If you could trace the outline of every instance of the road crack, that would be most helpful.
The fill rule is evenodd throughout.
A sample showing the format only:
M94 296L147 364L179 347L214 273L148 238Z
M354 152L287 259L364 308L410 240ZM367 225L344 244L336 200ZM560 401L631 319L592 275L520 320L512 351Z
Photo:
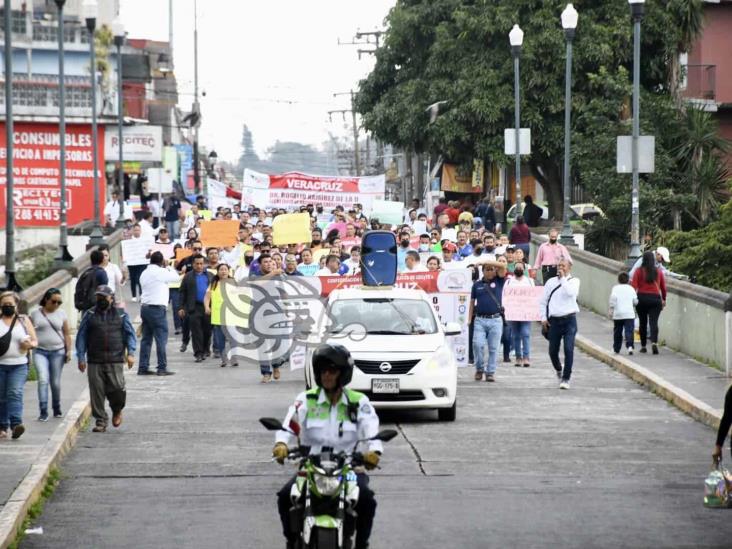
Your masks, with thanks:
M403 436L415 456L418 465L421 472L423 476L428 476L424 468L422 457L416 447L407 436L403 429L401 425L397 423L396 426L401 435Z

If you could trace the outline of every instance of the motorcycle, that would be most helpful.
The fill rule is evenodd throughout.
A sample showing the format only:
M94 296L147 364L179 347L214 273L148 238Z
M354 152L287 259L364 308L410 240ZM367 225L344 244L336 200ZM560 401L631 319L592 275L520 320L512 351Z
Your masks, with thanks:
M359 444L371 440L389 441L397 435L397 431L388 429L381 431L371 439L359 440L350 452L335 452L330 448L324 448L320 454L310 456L308 447L303 447L298 444L298 448L289 451L288 460L298 461L298 473L290 494L293 505L290 512L290 526L292 531L298 533L298 539L294 549L350 549L354 545L355 529L347 535L345 529L346 518L350 517L355 525L356 512L355 507L359 498L360 490L357 484L356 470L363 466L362 454L355 451ZM297 436L299 441L299 433L282 425L280 421L274 418L260 418L260 422L267 430L274 431L282 430Z

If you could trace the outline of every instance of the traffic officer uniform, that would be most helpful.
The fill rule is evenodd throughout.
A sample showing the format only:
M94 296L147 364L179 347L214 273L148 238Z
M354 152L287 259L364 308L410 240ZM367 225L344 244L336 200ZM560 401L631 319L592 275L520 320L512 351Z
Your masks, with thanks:
M324 447L332 448L334 452L352 452L358 441L376 436L379 430L379 419L367 396L359 392L343 388L341 398L336 406L332 406L324 390L318 387L299 394L288 412L283 424L291 428L296 424L300 429L300 445L309 447L311 455L321 453ZM376 508L374 493L369 487L369 479L365 473L358 473L356 479L361 492L356 507L357 517L356 521L357 533L356 548L366 547L370 535ZM294 542L296 535L290 531L290 492L296 478L292 478L278 493L278 507L283 527L283 533L290 542ZM355 451L382 452L383 448L382 442L377 440L369 440L359 444ZM279 430L276 435L276 442L285 444L289 447L297 445L297 438L294 434Z

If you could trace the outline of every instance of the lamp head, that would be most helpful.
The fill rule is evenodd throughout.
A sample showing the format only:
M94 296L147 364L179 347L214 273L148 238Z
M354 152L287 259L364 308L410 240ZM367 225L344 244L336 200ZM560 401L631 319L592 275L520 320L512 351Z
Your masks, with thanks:
M561 15L562 26L564 30L574 30L577 28L578 20L578 12L574 7L572 3L568 3Z
M215 150L212 150L209 154L208 156L210 164L212 164L212 165L216 163L218 158L218 155Z
M96 0L84 0L82 6L82 18L85 19L86 24L87 28L90 32L93 32L96 26L96 20L98 16L98 5Z
M634 19L640 20L643 16L645 11L645 0L628 0L631 9L631 13Z
M524 33L521 29L518 24L515 24L509 34L510 45L515 48L520 48L523 43Z
M124 25L118 16L111 24L111 29L114 39L124 39L126 34Z

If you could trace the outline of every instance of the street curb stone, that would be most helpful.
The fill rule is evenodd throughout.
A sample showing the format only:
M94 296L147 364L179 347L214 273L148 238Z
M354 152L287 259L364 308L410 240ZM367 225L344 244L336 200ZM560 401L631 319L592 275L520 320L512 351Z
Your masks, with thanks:
M13 492L0 513L0 549L6 549L15 540L29 509L40 497L51 469L57 465L73 446L84 422L91 416L91 409L88 388L85 388L79 397L70 408L62 422L55 430L40 452L36 461Z
M617 370L673 405L694 419L716 430L721 420L721 413L687 392L640 365L620 355L616 355L578 334L576 338L576 346L585 353Z

